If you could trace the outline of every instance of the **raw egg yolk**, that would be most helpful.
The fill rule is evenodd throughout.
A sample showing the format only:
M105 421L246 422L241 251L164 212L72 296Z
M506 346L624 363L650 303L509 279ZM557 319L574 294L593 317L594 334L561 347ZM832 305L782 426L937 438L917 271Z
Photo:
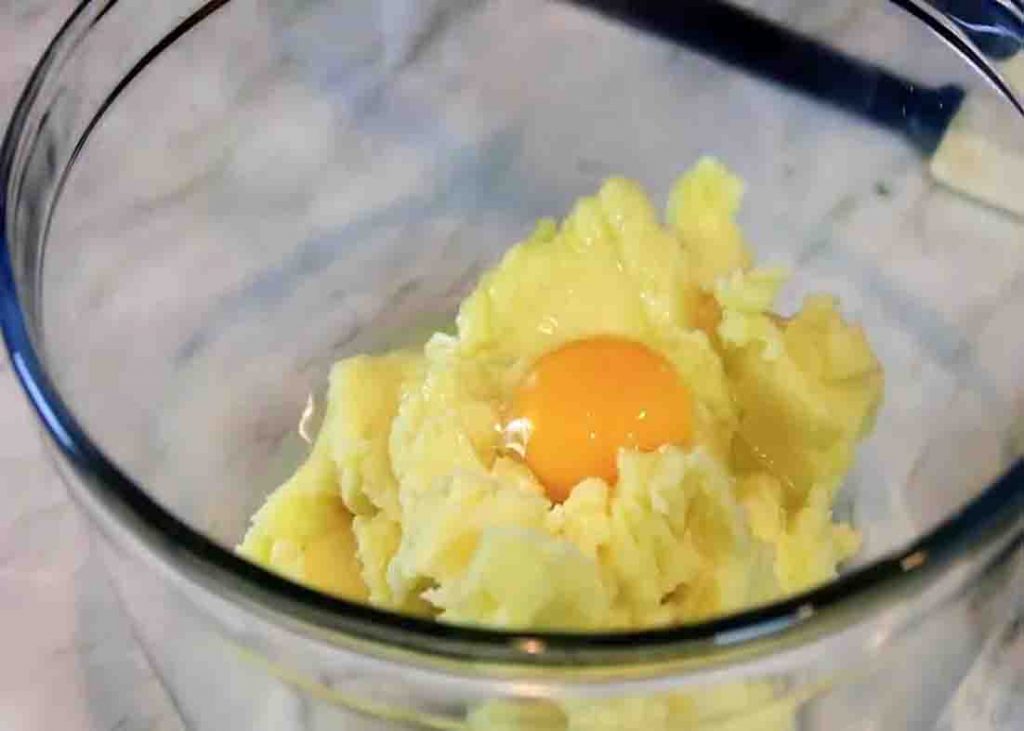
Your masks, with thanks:
M571 342L541 357L533 366L515 394L511 416L505 427L507 448L520 455L542 483L553 501L563 502L576 484L588 477L600 477L613 486L617 481L617 454L622 448L648 452L667 444L688 444L692 437L692 396L672 366L661 356L640 343L621 338L605 336Z

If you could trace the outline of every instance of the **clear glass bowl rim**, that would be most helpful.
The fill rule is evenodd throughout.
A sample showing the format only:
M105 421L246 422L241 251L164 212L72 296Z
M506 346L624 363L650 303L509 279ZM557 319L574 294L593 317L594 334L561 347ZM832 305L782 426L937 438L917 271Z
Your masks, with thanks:
M1019 458L1009 470L950 518L906 546L815 589L768 604L699 623L647 630L599 633L505 631L453 625L398 614L322 594L286 580L235 555L165 510L95 445L61 397L34 347L26 315L19 300L8 238L8 198L16 173L14 158L45 79L60 72L57 53L89 31L78 22L89 7L105 0L83 0L66 20L34 70L12 114L0 152L0 323L12 367L55 449L77 474L105 517L123 527L174 572L279 623L306 628L308 636L349 638L441 660L486 660L499 666L586 667L693 656L710 656L724 648L752 652L784 637L797 643L831 633L937 581L956 563L981 556L994 545L1018 545L1024 532L1024 460ZM931 26L995 84L999 91L1024 114L1018 99L975 47L923 0L886 0ZM139 72L173 43L231 0L208 0L155 45L114 88L83 133L63 174L71 167L95 124ZM107 0L93 23L116 3ZM59 188L48 215L59 202Z

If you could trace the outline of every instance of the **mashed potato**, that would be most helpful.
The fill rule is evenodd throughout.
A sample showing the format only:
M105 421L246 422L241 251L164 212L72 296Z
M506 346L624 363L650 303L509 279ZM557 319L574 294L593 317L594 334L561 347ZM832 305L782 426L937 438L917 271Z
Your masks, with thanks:
M675 184L663 223L639 184L611 178L594 197L582 198L564 221L542 220L528 238L510 249L461 305L455 335L434 334L421 350L349 358L333 366L325 421L306 464L267 500L238 550L241 554L288 577L341 596L445 621L507 628L582 629L642 628L698 620L792 593L833 578L839 564L858 549L858 533L831 518L832 499L853 459L856 442L869 430L883 391L882 372L861 329L842 321L834 298L812 295L792 318L782 318L771 309L786 273L755 267L735 218L743 185L718 162L705 158ZM618 450L614 482L597 476L581 479L564 501L552 500L541 479L503 442L503 426L517 389L538 359L565 345L597 337L613 337L641 344L669 364L692 397L692 439L655 448Z
M581 199L561 225L546 219L483 277L458 310L456 335L435 334L420 350L348 358L332 367L325 420L307 461L258 511L238 551L263 566L328 593L438 620L506 628L596 630L651 627L697 620L763 602L828 581L860 545L856 530L832 519L832 501L882 398L882 371L861 329L843 321L834 298L817 294L789 319L772 312L786 275L778 269L756 269L735 218L743 185L718 162L705 158L677 182L663 224L639 185L621 178L608 180L594 197ZM666 407L667 392L649 376L607 363L609 389L647 393L652 417L637 428L686 413L664 444L616 448L608 456L609 469L584 470L564 491L554 491L530 457L507 439L518 393L549 355L576 344L630 343L626 363L661 363L685 391ZM466 719L470 729L703 728L701 719L729 717L728 729L791 729L793 708L761 683L739 683L706 692L650 698L482 705ZM551 408L549 457L588 464L562 437L601 413L569 398L577 373L569 372L548 395L532 393L532 407Z

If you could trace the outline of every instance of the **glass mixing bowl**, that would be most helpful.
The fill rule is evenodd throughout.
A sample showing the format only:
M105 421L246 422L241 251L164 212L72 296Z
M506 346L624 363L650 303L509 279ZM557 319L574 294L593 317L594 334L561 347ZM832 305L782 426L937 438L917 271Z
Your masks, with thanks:
M17 106L2 151L0 315L13 366L35 408L71 494L94 523L124 608L187 724L194 729L567 728L914 729L932 726L989 630L1013 611L1024 496L1020 418L1024 380L1024 226L1019 219L933 182L927 150L894 128L864 121L871 97L832 106L696 51L566 3L514 0L112 2L86 0L50 46ZM637 178L662 200L672 178L702 154L718 155L749 182L741 220L760 260L793 268L787 308L815 289L836 292L849 316L863 322L887 372L886 398L875 432L862 447L838 509L865 533L864 549L835 582L796 597L712 621L652 631L593 635L509 633L431 623L333 599L261 570L231 553L256 506L299 460L305 446L294 430L310 393L319 394L329 363L344 355L416 340L447 321L477 275L541 216L558 214L612 173ZM750 0L744 4L779 25L929 88L960 88L968 106L1002 131L989 143L1011 146L1024 138L1009 79L1020 3ZM826 96L843 82L812 64L810 78ZM963 7L1001 18L991 36ZM734 37L726 27L717 37L755 49L763 37ZM996 192L1015 192L1008 176Z

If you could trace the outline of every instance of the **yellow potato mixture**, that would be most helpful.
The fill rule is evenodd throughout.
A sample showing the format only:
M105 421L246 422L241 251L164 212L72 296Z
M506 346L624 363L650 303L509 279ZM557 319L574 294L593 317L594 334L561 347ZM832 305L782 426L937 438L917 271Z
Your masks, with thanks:
M333 366L324 423L306 462L257 512L238 552L262 565L328 593L442 621L510 628L593 630L652 627L697 620L777 598L828 581L860 545L856 530L831 518L833 499L882 398L883 373L860 327L843 322L833 297L813 295L789 318L772 312L785 272L756 267L735 219L743 184L714 159L703 159L679 180L672 190L663 222L639 184L616 177L576 204L564 221L542 220L526 240L512 247L461 304L454 335L436 334L420 349L348 358ZM526 412L535 444L510 438Z

